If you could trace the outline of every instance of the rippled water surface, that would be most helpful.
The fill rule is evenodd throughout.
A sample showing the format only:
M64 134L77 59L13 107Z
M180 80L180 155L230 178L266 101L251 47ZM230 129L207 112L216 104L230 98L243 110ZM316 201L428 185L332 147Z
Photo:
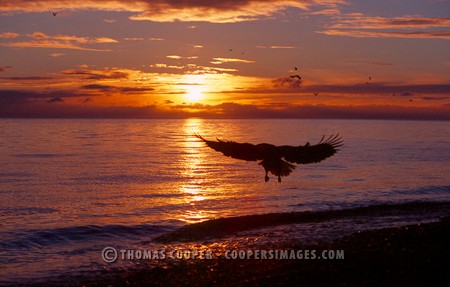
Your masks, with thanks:
M0 202L1 278L18 282L23 278L36 278L77 270L81 272L103 267L99 253L104 246L113 245L132 247L146 247L150 239L185 225L214 218L260 214L356 208L363 206L429 201L450 201L450 125L446 122L331 120L212 120L188 119L184 120L0 120ZM217 138L242 142L260 143L264 142L280 145L296 145L319 142L323 135L340 134L344 140L344 145L336 155L318 164L300 166L279 184L274 176L265 184L263 168L256 163L232 159L210 149L193 136L194 131L209 139Z

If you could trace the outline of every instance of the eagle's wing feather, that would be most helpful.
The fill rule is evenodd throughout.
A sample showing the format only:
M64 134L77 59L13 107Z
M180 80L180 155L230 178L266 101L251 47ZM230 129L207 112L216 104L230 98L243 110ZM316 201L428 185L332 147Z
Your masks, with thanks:
M318 144L314 145L307 144L302 146L292 147L294 146L282 146L278 147L279 152L285 160L292 163L301 164L317 163L333 155L337 152L339 147L343 144L342 138L338 135L333 135L325 139L324 135L321 140Z
M211 148L217 151L221 152L225 155L233 158L238 159L249 161L253 161L262 160L264 157L261 149L259 145L255 145L248 143L239 143L231 141L224 141L217 139L217 141L213 141L207 140L198 134L195 134L195 136L203 141Z

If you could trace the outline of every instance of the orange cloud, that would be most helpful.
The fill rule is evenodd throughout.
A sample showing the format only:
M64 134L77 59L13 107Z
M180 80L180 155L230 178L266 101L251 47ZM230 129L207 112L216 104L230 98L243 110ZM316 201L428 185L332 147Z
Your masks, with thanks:
M396 17L392 18L378 17L367 16L361 13L352 13L344 16L340 18L339 22L331 25L328 27L333 29L337 28L338 29L346 28L345 29L353 28L364 29L376 29L399 28L418 28L441 27L445 27L450 26L450 18L431 18L412 16Z
M173 101L166 100L159 104L140 106L94 106L85 104L93 100L89 98L81 98L77 105L68 103L70 96L61 97L50 94L33 93L28 91L0 91L5 96L0 99L0 117L73 118L184 118L194 116L209 118L301 118L362 119L433 119L446 120L450 119L449 107L432 108L408 106L382 105L375 106L365 105L320 105L290 104L281 102L268 105L241 104L233 102L224 102L216 105L194 104L173 105Z
M287 46L277 45L267 46L259 45L255 47L258 48L267 49L265 48L273 49L293 49L297 47L291 46Z
M199 57L195 56L187 56L171 55L167 55L166 58L173 59L196 59Z
M122 11L137 12L129 19L136 20L146 20L158 22L193 21L205 21L219 23L225 23L246 21L250 21L270 17L289 8L295 8L304 10L308 10L314 6L322 6L326 9L335 8L337 4L343 4L347 2L346 0L236 0L209 1L207 0L189 1L163 0L138 0L134 1L118 0L106 0L102 1L86 0L77 1L59 0L36 0L32 1L26 0L6 0L0 2L0 11L11 12L43 12L63 10L91 10L114 11Z
M137 37L126 37L124 38L123 39L123 40L130 41L142 41L146 40L153 41L162 41L165 39L161 38L153 37L149 38Z
M423 38L450 39L450 30L445 31L427 30L427 28L446 27L450 27L450 18L430 18L415 16L409 16L389 18L373 16L368 16L361 13L352 13L338 17L337 23L326 26L326 30L317 32L323 34L335 36L344 36L362 38L376 37L385 38ZM395 29L398 31L391 31Z
M150 65L150 67L155 68L161 68L174 69L178 69L178 70L186 68L183 66L169 65L162 63L158 63Z
M242 59L234 58L223 58L217 57L219 58L213 58L214 61L210 63L216 64L227 63L255 63L255 61Z
M84 45L100 44L115 43L119 42L111 38L103 37L99 37L95 38L89 37L82 37L67 35L47 35L41 32L34 32L34 33L23 36L30 40L14 42L8 42L0 43L0 46L12 47L27 48L41 48L64 49L70 49L92 51L108 51L110 50L92 48L83 46ZM21 37L18 33L17 36L13 38ZM11 37L7 38L10 39Z
M9 39L16 38L20 36L20 34L12 32L5 32L0 34L0 38L4 38Z
M326 30L317 32L320 33L332 36L344 36L360 38L420 38L424 39L428 38L441 39L445 39L450 40L450 31L415 31L411 32L393 31L370 31L348 30Z
M66 75L71 75L75 76L80 77L83 79L100 80L110 80L115 79L119 80L123 79L127 79L132 72L133 71L118 69L110 69L96 70L92 70L85 68L81 68L83 69L71 69L63 71L61 74Z

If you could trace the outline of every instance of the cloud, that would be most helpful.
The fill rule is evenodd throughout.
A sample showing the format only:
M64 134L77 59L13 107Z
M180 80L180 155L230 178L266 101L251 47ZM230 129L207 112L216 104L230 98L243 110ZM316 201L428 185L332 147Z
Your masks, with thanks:
M290 1L286 0L270 1L255 0L257 1L239 0L209 1L186 1L165 0L161 1L148 1L149 5L144 12L130 17L133 20L146 20L158 22L166 22L187 21L191 22L204 21L218 23L224 23L250 21L267 18L281 12L290 7L294 7L300 9L306 9L315 1Z
M171 55L167 55L166 58L173 59L196 59L199 57L197 56L187 56Z
M285 103L281 101L276 103L246 104L231 102L225 102L214 105L198 104L191 104L175 105L169 100L164 100L161 106L149 105L137 107L127 106L101 106L87 105L92 99L81 96L77 104L65 102L68 97L80 95L59 91L52 92L14 91L0 90L0 117L47 118L186 118L194 116L205 118L322 118L345 119L418 119L450 120L450 106L444 104L440 107L422 107L386 105L328 105L322 104L314 105ZM440 100L440 97L430 97L423 100Z
M226 73L236 72L239 70L232 68L228 68L212 67L204 66L192 65L188 65L188 68L192 71L189 71L189 73L194 74L207 74Z
M73 90L58 90L52 91L48 90L44 91L20 90L0 90L0 106L5 105L17 105L19 106L27 102L35 103L44 102L57 98L63 99L64 98L69 98L82 96L81 94Z
M47 100L46 103L61 103L65 101L60 97L54 97L54 98Z
M10 42L1 42L0 46L12 47L27 48L40 48L63 49L70 49L90 51L109 51L109 50L86 47L86 45L104 44L117 43L118 41L111 38L103 37L82 37L70 35L48 35L41 32L34 32L34 33L21 36L28 39L24 41ZM14 37L14 39L20 37L20 36ZM11 39L10 37L5 39Z
M128 37L125 37L127 38L123 38L123 40L130 41L141 41L145 40L145 38L135 37L130 37L132 38Z
M155 63L157 64L152 64L149 66L153 68L157 68L174 69L178 69L178 70L186 68L183 66L169 65L162 63Z
M8 70L12 68L11 66L1 66L0 68L0 72L3 72Z
M297 47L291 46L285 46L279 45L265 46L259 45L257 46L256 47L256 48L260 48L265 49L269 48L270 49L293 49Z
M350 29L354 28L363 29L375 29L404 28L418 28L441 27L446 27L450 26L450 18L429 18L413 16L409 16L389 18L372 16L368 16L361 13L351 13L340 17L338 23L335 23L329 26L329 28L338 29Z
M339 9L333 8L335 9L325 9L313 12L310 13L313 15L319 15L332 16L336 16L341 14L341 11Z
M88 0L74 1L54 0L50 1L44 0L36 0L32 1L28 0L6 0L0 2L0 11L9 12L43 12L61 10L67 11L88 10L115 11L125 11L137 13L129 18L133 20L145 20L157 22L190 22L205 21L217 23L225 23L246 21L250 21L269 18L290 8L308 10L312 7L324 7L324 9L335 8L337 4L345 4L347 0L232 0L211 1L205 0L185 1L171 0L138 0L134 1L120 0L110 0L96 1Z
M433 101L448 100L450 99L450 97L449 96L439 97L431 97L427 96L429 97L421 97L422 100Z
M155 89L148 87L121 87L108 85L96 84L88 84L90 85L85 85L81 87L82 89L93 90L99 91L104 93L111 92L132 93L140 93L145 92L152 91Z
M330 93L355 94L390 94L395 93L404 96L412 96L415 94L450 94L450 84L434 84L412 85L388 85L380 83L381 84L372 84L368 85L366 84L344 85L317 85L305 86L303 91L316 91Z
M164 38L152 37L148 38L140 37L126 37L124 38L123 39L123 40L130 41L142 41L146 40L153 41L161 41L165 40Z
M373 38L377 37L388 38L421 38L450 39L450 30L431 30L428 28L450 27L450 18L431 18L416 16L407 16L390 18L375 16L371 16L360 13L350 13L334 18L336 22L325 26L325 31L316 31L320 33L333 36L344 36L362 38Z
M55 58L60 57L64 55L63 53L52 53L50 54L48 55Z
M303 82L302 79L301 79L294 77L281 77L272 81L274 85L275 88L286 86L289 88L300 88Z
M223 58L217 57L219 58L213 58L214 62L210 62L214 64L231 63L255 63L255 61L242 59L236 58Z
M12 32L5 32L0 34L0 38L11 39L12 39L16 38L20 36L20 34Z
M67 75L81 76L85 79L97 80L112 79L127 79L129 75L129 72L118 69L110 69L98 70L78 69L70 69L62 72L62 74Z
M326 30L317 32L320 33L332 36L344 36L360 38L415 38L428 39L432 38L437 39L443 39L450 40L450 31L415 31L411 32L389 31L368 31L346 30Z
M0 77L0 79L6 80L19 81L37 81L48 80L52 79L51 77L39 76L26 76L20 77L17 76L13 77Z

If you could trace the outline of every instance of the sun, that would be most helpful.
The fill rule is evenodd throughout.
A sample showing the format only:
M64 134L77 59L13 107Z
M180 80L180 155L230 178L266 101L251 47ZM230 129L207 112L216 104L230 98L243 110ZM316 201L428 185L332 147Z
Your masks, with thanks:
M188 101L193 102L197 102L203 99L203 89L201 86L191 85L193 86L188 86L184 89L186 89L186 95L185 95Z

